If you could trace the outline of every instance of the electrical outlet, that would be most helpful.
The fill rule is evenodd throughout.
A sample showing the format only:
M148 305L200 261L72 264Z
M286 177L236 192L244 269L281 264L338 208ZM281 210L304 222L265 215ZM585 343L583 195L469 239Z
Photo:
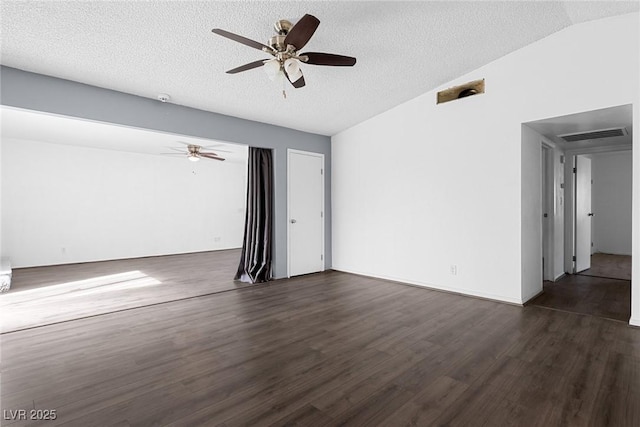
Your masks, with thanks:
M451 265L450 267L450 271L451 275L457 275L457 265Z

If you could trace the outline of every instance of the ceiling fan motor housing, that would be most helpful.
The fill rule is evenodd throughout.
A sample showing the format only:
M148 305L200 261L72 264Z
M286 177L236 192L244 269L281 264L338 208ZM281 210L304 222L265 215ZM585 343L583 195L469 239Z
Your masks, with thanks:
M286 46L284 45L284 41L286 37L286 35L275 35L277 36L272 36L269 40L269 45L275 49L280 52L286 50Z
M286 20L283 19L278 21L274 24L274 28L277 34L281 35L286 36L290 30L293 26L293 25L290 21Z
M293 26L291 22L287 20L280 20L275 22L274 27L277 35L273 36L269 39L269 45L277 51L282 52L287 50L287 47L284 42L287 35Z

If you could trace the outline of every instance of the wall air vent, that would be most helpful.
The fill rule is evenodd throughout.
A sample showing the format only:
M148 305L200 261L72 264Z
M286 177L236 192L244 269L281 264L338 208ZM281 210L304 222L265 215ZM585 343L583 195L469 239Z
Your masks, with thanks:
M626 130L623 126L622 128L614 128L595 130L591 131L574 133L559 135L557 136L567 142L572 142L597 139L624 136L628 135Z
M485 80L481 79L457 86L446 89L437 93L437 104L439 104L479 94L485 93Z

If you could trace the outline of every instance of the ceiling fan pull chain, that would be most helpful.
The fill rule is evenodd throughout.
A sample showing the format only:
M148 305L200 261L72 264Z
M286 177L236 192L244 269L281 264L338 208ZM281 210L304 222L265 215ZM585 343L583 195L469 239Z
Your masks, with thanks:
M285 78L280 79L282 80L283 86L282 92L283 96L283 99L286 99L287 98L285 88Z

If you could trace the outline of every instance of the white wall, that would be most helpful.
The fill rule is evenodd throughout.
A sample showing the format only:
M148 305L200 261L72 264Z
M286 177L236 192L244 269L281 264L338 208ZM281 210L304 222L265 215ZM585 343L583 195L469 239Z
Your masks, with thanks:
M90 148L33 141L2 139L2 245L4 253L11 258L13 267L23 267L181 253L240 247L242 242L246 188L246 162L189 162L182 158Z
M353 272L518 303L526 301L541 269L541 258L530 256L540 238L540 221L534 221L529 229L528 215L539 207L539 198L528 196L526 178L540 161L540 149L530 150L522 144L521 123L622 104L638 104L638 17L636 13L576 25L537 42L444 85L440 89L485 77L487 93L440 105L435 104L436 90L427 93L332 137L333 167L332 184L334 269ZM634 282L634 299L640 298L639 282ZM450 265L457 265L457 275L451 274ZM633 144L639 145L636 131Z
M0 258L4 256L4 254L2 244L3 237L2 226L3 221L2 218L2 211L3 213L2 204L2 189L3 185L2 184L3 180L2 176L2 157L3 145L2 138L0 138Z
M3 199L2 195L3 181L2 166L2 162L3 142L1 137L0 139L0 258L5 256L3 250L2 242L3 240L3 233L2 226L3 222L2 215L3 210L2 206L2 199Z
M595 251L612 254L631 255L632 243L632 151L619 152L592 155L592 178L593 182L592 191L593 231L592 239Z

